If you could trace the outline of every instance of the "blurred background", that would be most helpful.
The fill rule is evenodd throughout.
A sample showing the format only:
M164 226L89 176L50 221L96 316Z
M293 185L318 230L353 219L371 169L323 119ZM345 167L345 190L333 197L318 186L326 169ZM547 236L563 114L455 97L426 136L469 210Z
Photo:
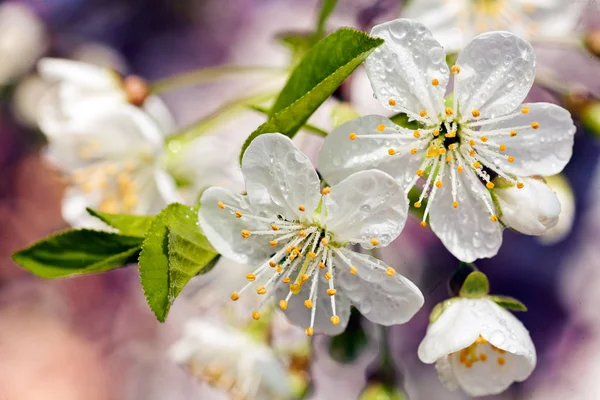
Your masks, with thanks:
M50 87L35 74L35 61L44 56L68 58L117 69L123 75L136 74L151 82L191 70L222 65L289 67L294 54L276 38L284 33L308 33L314 26L320 3L315 0L26 0L0 1L0 399L31 400L142 400L227 399L229 395L176 362L169 349L182 335L187 319L211 317L226 325L233 319L221 317L226 311L205 298L219 295L219 279L210 276L210 292L202 282L192 286L176 302L166 324L159 324L146 305L135 265L99 275L52 281L41 280L18 267L10 258L11 253L69 225L61 217L61 203L67 181L44 157L46 139L36 126L37 102ZM531 100L557 102L572 111L578 127L573 158L562 175L548 181L561 198L563 210L558 229L546 237L535 238L505 231L503 247L495 258L477 262L477 267L488 275L493 293L513 296L527 305L530 311L517 314L529 330L538 351L538 366L530 379L491 399L600 399L600 315L597 311L600 300L600 104L600 14L594 1L570 0L569 4L582 3L574 28L556 40L543 40L537 47L539 64L546 72L531 94ZM286 355L282 368L296 379L297 391L309 399L354 399L383 377L411 400L466 399L467 395L447 391L437 379L435 368L418 361L416 349L426 331L429 313L436 303L448 297L447 283L459 264L432 234L412 220L396 243L383 251L384 259L419 285L426 298L425 306L410 323L382 332L355 315L347 333L334 339L318 337L311 343L275 317L271 322L283 343L267 340L277 356L293 347L302 349ZM233 100L247 95L248 88L263 85L263 76L246 76L171 91L161 96L181 128L214 113ZM368 31L376 23L404 15L401 0L340 0L326 29L349 26ZM382 112L374 101L362 66L336 93L332 102L349 102L359 113ZM234 149L261 123L263 117L249 111L220 121L210 129ZM321 139L305 135L301 143L313 160ZM320 122L327 129L331 113L326 102ZM234 335L244 336L254 329L238 323ZM216 144L207 143L207 151L214 151ZM259 369L242 373L270 373ZM370 395L369 399L393 398Z

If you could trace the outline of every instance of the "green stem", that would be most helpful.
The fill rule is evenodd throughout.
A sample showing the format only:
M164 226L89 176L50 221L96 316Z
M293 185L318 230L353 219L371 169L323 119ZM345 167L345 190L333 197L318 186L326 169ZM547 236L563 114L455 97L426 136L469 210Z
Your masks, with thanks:
M237 66L227 65L222 66L202 68L166 78L156 81L151 84L151 92L155 94L159 94L186 87L214 81L220 79L238 75L259 73L262 74L287 74L288 70L278 67L254 66Z

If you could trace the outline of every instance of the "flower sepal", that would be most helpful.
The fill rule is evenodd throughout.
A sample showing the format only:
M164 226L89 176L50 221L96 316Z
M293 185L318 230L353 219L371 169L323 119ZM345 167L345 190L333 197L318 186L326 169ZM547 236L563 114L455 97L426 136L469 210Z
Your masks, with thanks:
M489 292L489 282L485 274L484 274L479 271L474 271L468 275L460 290L459 295L460 297L467 298L475 299L482 298L487 296Z
M443 313L446 309L452 305L455 301L459 299L458 297L454 297L454 298L447 299L437 304L436 305L431 311L429 319L430 323L434 323Z
M509 296L493 295L489 295L491 296L487 296L488 299L493 301L500 306L506 309L514 311L527 311L527 307L520 301L516 299Z

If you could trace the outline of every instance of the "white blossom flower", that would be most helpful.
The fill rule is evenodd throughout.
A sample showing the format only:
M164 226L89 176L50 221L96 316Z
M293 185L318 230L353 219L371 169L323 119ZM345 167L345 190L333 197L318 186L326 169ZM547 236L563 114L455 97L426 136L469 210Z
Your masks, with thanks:
M555 38L562 39L575 29L586 1L560 0L420 0L412 2L404 11L403 16L421 22L430 28L448 51L453 52L460 50L471 39L478 34L489 31L506 30L529 40Z
M295 147L290 139L280 134L268 134L257 137L244 153L242 171L246 184L247 196L242 196L214 186L202 194L199 222L207 238L222 255L241 263L260 265L255 271L247 275L248 283L231 297L234 301L255 284L256 292L268 298L275 293L280 306L293 324L304 327L308 336L316 332L335 334L341 332L346 326L352 303L372 322L388 325L407 322L423 304L423 296L416 286L384 263L371 256L357 253L347 248L349 243L358 243L367 249L386 246L400 234L407 216L407 201L402 189L391 176L379 171L365 171L355 174L333 187L320 190L319 178L308 158ZM253 318L260 318L260 305L253 313Z
M472 396L480 396L496 394L502 392L514 382L521 382L531 374L536 364L536 351L528 332L521 322L512 314L488 298L471 299L467 298L454 298L435 322L431 323L424 338L419 347L418 354L421 361L428 364L435 363L441 381L449 388L453 390L459 387Z
M534 178L520 178L525 186L521 190L514 186L503 187L498 186L494 192L501 215L500 220L504 225L524 234L540 236L545 233L557 224L561 210L561 205L556 194L544 181Z
M248 336L241 331L214 321L201 319L188 320L185 326L184 336L170 348L170 354L173 360L189 369L191 374L213 386L229 392L233 398L253 400L263 400L286 399L291 398L291 391L287 375L272 349Z
M538 239L542 244L549 245L555 244L565 239L570 233L574 224L575 214L575 197L568 181L563 175L560 174L551 176L545 178L547 184L555 193L559 201L561 209L557 224L549 229L542 235Z
M319 157L319 169L326 181L333 185L358 170L377 168L395 177L408 192L422 176L425 181L420 198L414 205L419 209L427 199L422 223L425 227L428 216L433 231L456 257L467 262L496 255L502 240L502 227L498 222L497 211L490 192L494 187L493 178L500 177L519 188L525 187L520 176L550 175L560 172L571 158L575 129L569 112L558 106L547 103L521 104L533 84L535 72L535 56L532 48L527 42L508 32L491 32L478 36L461 52L455 65L449 68L445 61L445 51L423 24L409 20L401 19L375 26L371 35L384 38L385 42L365 62L375 95L386 108L408 115L415 127L411 129L397 125L387 118L371 115L351 121L337 128L326 139ZM444 95L450 79L453 75L454 95L445 101Z

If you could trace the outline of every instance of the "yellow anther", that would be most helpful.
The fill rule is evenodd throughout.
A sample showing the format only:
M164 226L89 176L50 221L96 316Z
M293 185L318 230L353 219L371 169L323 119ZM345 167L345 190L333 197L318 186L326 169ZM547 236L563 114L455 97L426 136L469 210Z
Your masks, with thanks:
M328 246L329 242L327 238L322 238L321 240L321 244L324 246Z
M304 283L308 281L309 280L309 276L307 274L303 274L301 277L301 283Z
M235 213L235 217L237 218L241 218L243 215L240 211L236 211Z
M249 273L246 275L246 279L249 281L255 281L256 277L256 275L251 273Z
M254 310L252 313L252 318L255 320L259 320L261 315L257 310Z
M295 295L297 295L301 290L301 286L298 284L291 284L290 287L290 291Z
M509 163L513 163L515 159L513 156L509 156L507 159L507 160Z
M462 166L458 166L457 169L458 172L461 173L462 173L464 169L463 168Z
M419 170L416 171L416 175L420 177L424 174L424 171L419 169Z
M420 225L425 228L426 226L427 228L427 223L424 221L422 221L421 220Z
M224 203L223 203L220 201L219 200L217 204L219 208L224 209L225 207Z
M308 299L304 301L304 305L307 309L311 309L313 306L312 300Z
M454 201L452 205L453 205L453 208L458 208L459 204L457 201Z
M357 138L357 134L354 132L353 132L349 134L349 139L352 140L356 140Z
M282 282L287 284L288 283L292 280L288 277L286 277L282 279Z
M333 296L337 293L336 290L337 289L329 289L328 288L327 293L329 296Z
M475 146L476 143L475 140L471 139L470 141L469 139L469 145L471 146Z
M275 268L277 264L275 261L269 261L269 266L273 268Z
M487 355L485 353L481 353L479 357L479 358L482 362L486 362L487 360Z
M330 280L332 277L332 275L328 272L326 272L325 277L326 280Z
M421 110L419 114L422 118L423 117L427 116L427 111L425 110Z
M475 151L473 150L472 149L469 153L470 156L473 157L475 156Z
M513 130L513 131L510 132L510 136L513 137L517 135L517 132Z
M412 148L411 150L411 154L414 155L417 153L417 149L416 148Z
M451 150L452 150L456 149L457 145L457 143L453 143L451 144L447 147Z
M413 137L417 139L420 138L420 132L417 130L415 130L413 134Z
M497 360L498 365L502 366L505 365L506 362L504 358L502 357L498 357Z
M276 268L276 272L279 273L283 271L283 267L280 266Z
M460 73L460 69L461 70L459 66L455 65L451 67L451 72L452 74L456 74Z
M473 166L476 170L477 169L481 168L481 163L477 161L474 164L473 162Z
M325 269L326 266L325 265L323 262L320 262L319 265L320 269Z
M312 259L314 260L316 258L316 254L312 251L311 250L308 254L311 258Z
M494 183L490 182L488 182L487 181L486 186L489 189L493 189L495 187Z
M420 208L422 206L421 202L418 201L414 203L414 207L416 208Z
M507 148L508 147L504 144L500 144L499 149L500 152L502 152L506 150Z
M357 275L357 267L353 266L351 266L350 271L351 274L353 275Z
M240 298L239 293L237 292L232 292L231 296L231 300L236 301Z
M306 335L306 336L311 337L312 337L314 333L314 329L311 327L307 327L305 331Z
M379 124L381 125L378 125L376 129L380 132L383 132L385 129L385 125L383 124Z
M293 247L289 247L285 250L286 252L287 253L291 253L293 249Z
M321 194L323 195L327 195L331 193L331 189L330 187L326 187L322 189Z
M280 300L279 305L280 309L285 310L286 310L288 306L288 302L285 300Z
M531 125L531 127L535 130L540 128L540 124L537 122L532 122Z
M335 315L333 315L330 319L332 325L336 326L340 323L340 319L339 316Z
M452 138L456 137L456 131L452 131L450 132L445 134L444 136L447 138Z
M475 109L472 112L472 116L475 118L479 117L481 114L479 110Z
M488 137L487 136L483 136L479 139L483 142L484 142L484 143L488 141Z
M396 106L396 101L393 99L389 99L388 102L389 105L392 106Z
M298 208L299 211L304 212L306 209L304 205L299 205Z
M259 286L261 287L258 287L256 291L257 291L257 294L262 295L264 295L267 291L267 289L263 286Z
M249 238L251 234L252 233L248 230L245 229L241 231L241 236L244 238Z
M278 231L279 229L279 227L277 225L273 224L272 223L271 228L273 231Z
M391 157L392 156L396 154L396 151L393 149L391 147L388 151L388 153Z
M270 245L274 247L275 246L277 246L278 242L277 240L271 240L269 243Z
M443 186L443 182L438 180L435 184L437 188L441 188Z
M431 82L433 86L438 86L440 83L438 79L437 78L433 78Z
M307 235L307 234L304 230L300 230L298 233L298 236L301 237L306 237Z
M522 189L524 186L525 185L521 182L517 182L516 186L517 186L518 189Z
M524 106L521 111L523 115L524 114L528 114L530 112L530 108L528 106Z
M446 162L448 162L448 163L452 161L453 159L454 158L450 155L449 154L446 158Z
M375 238L371 238L370 241L370 243L374 246L380 245L379 244L379 240Z
M439 154L443 155L447 153L445 152L447 152L445 148L441 148L440 150L439 148Z
M496 215L492 215L490 218L491 221L493 222L497 222L498 220L497 216Z
M386 275L390 277L395 275L396 273L395 269L391 267L388 267L386 270Z
M453 109L451 107L447 107L445 110L445 114L448 116L450 116L454 114Z

